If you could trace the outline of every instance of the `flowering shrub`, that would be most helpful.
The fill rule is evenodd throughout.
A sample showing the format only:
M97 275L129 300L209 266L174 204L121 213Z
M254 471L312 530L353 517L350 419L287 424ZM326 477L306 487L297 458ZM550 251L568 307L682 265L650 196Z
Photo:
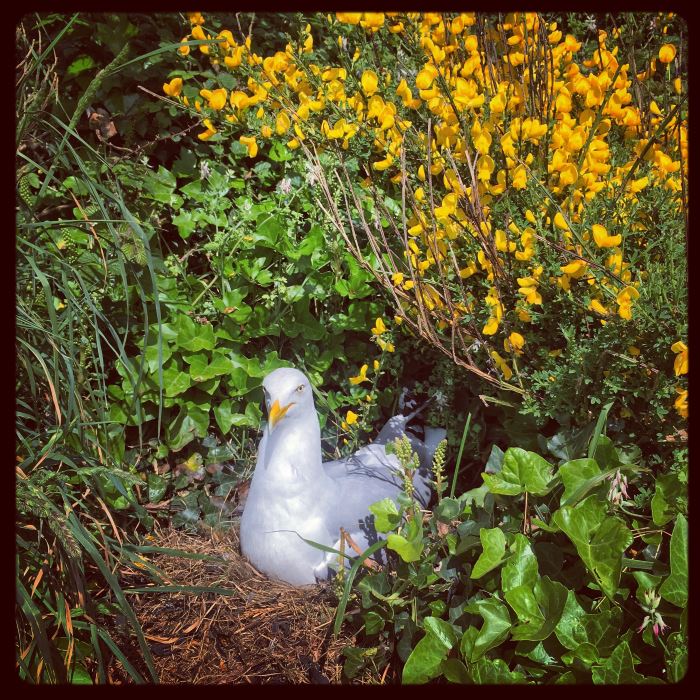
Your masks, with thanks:
M524 409L544 418L568 415L573 423L589 420L596 404L621 395L614 412L619 421L631 418L656 402L654 425L665 432L687 415L687 388L672 379L670 344L686 336L684 284L673 286L660 298L655 273L670 262L683 266L687 201L687 114L678 47L663 36L672 15L646 16L660 30L653 53L641 57L629 28L602 31L587 45L536 13L511 13L502 20L477 14L349 13L314 17L284 49L259 56L249 36L236 39L228 29L211 27L199 13L191 13L192 28L180 51L192 65L198 55L211 67L183 85L176 78L163 86L165 92L201 113L204 127L199 139L237 139L253 159L266 144L304 150L319 174L321 204L355 256L389 292L405 328L429 341L460 365L499 388L524 394ZM660 348L659 335L672 340Z

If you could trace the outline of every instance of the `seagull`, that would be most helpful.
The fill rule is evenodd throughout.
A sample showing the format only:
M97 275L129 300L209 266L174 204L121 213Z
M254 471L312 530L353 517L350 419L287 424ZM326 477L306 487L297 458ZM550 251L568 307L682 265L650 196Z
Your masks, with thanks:
M269 418L259 446L256 465L240 524L241 551L252 565L267 576L297 586L319 583L329 577L337 557L303 541L308 540L339 550L342 527L362 551L378 539L369 506L385 498L395 499L403 488L399 459L386 451L385 444L406 433L421 463L414 473L414 495L425 508L431 496L430 467L433 453L445 434L444 429L426 428L423 442L405 432L407 423L417 412L409 416L395 416L383 427L374 443L364 446L348 458L322 463L320 426L309 379L295 368L279 368L267 375L262 384Z

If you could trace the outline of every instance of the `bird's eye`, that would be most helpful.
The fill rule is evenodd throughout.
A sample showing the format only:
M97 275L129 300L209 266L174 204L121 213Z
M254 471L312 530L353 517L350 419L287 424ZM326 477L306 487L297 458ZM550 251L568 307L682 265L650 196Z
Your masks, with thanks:
M305 386L304 384L300 384L297 388L296 390L297 392L301 392L304 390Z

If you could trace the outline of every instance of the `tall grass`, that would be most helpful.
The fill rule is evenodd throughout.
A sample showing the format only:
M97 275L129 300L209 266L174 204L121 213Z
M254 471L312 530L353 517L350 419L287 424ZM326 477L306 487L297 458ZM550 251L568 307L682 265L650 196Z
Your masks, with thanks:
M137 388L143 371L126 357L134 325L161 321L149 241L139 221L126 204L122 191L109 175L104 156L79 136L75 124L106 71L97 74L69 120L56 92L56 46L70 33L76 14L50 39L28 19L17 30L19 49L26 52L17 80L17 139L19 206L17 212L16 373L16 664L19 677L30 682L107 682L110 659L114 656L134 682L158 681L146 639L128 602L117 570L133 559L124 525L145 531L150 518L133 493L143 481L126 463L125 427L111 420L108 378L116 359L133 369L133 383ZM140 648L141 659L135 664L117 644L108 625L119 611ZM26 181L31 173L40 185L36 194ZM110 300L121 300L118 314L110 313ZM67 176L74 177L72 190L63 185ZM132 411L139 411L137 390ZM129 51L125 48L118 57L123 60ZM137 251L142 265L133 262Z

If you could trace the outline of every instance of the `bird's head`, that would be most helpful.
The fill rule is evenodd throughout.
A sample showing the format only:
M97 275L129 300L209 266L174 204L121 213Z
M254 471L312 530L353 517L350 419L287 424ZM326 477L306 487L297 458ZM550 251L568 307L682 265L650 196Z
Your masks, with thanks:
M286 417L292 417L301 414L304 406L314 407L312 387L307 377L301 372L293 368L279 368L267 375L263 381L263 388L269 421L269 427L271 431L279 421Z

